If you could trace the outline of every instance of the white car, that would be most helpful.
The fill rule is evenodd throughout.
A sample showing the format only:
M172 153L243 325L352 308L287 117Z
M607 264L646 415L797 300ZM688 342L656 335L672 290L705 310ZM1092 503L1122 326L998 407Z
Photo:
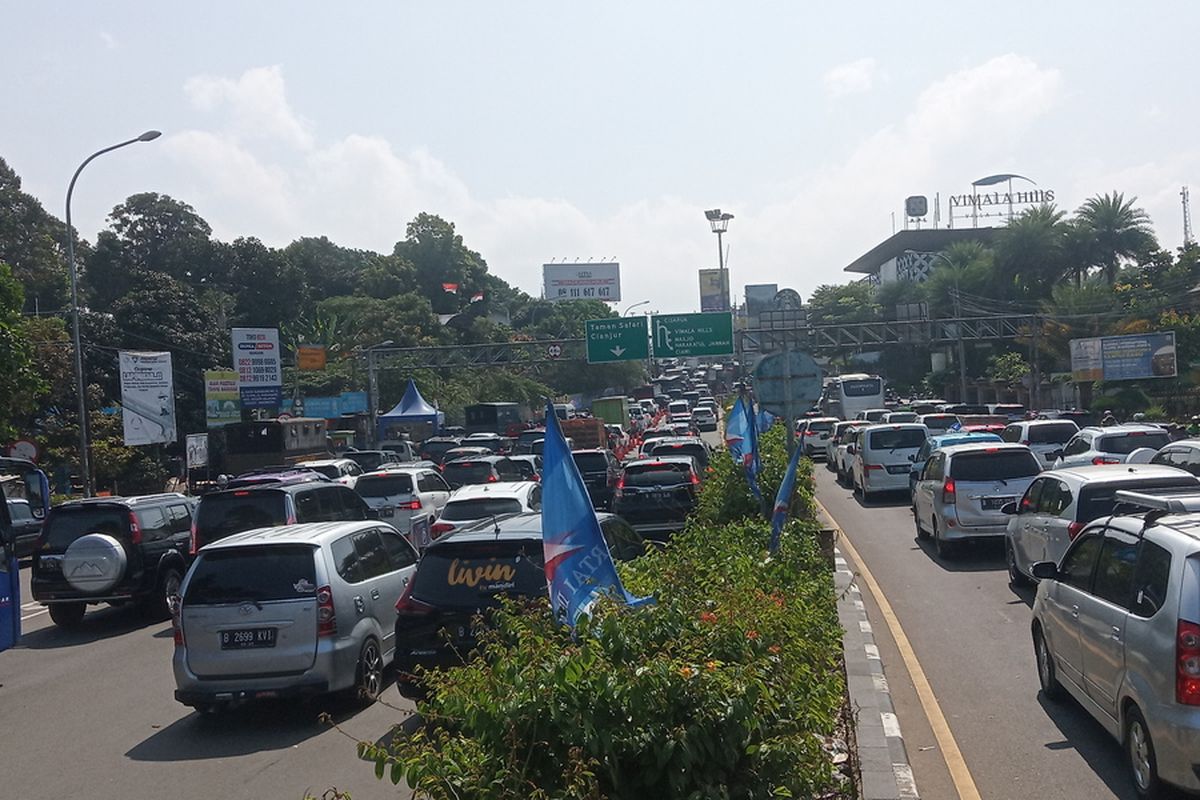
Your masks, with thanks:
M1026 445L1046 464L1052 464L1056 462L1060 453L1066 445L1079 430L1078 426L1071 420L1030 420L1010 423L1000 435L1004 441Z
M299 462L296 466L312 470L324 475L328 478L351 488L355 487L358 477L363 474L362 468L353 460L345 458L312 460Z
M826 448L835 424L840 423L836 417L816 417L798 420L796 433L804 456L811 458L818 456L826 457Z
M439 538L462 526L484 519L515 513L530 512L540 512L542 503L542 488L540 483L531 481L512 481L464 485L452 493L441 514L431 527L432 538Z
M410 534L414 520L424 518L431 522L439 516L450 497L451 489L435 468L398 465L360 475L354 489L368 506L376 511L381 519L391 524L406 535Z
M826 443L826 467L831 471L838 472L838 450L844 435L853 427L861 426L861 424L853 421L840 421L835 423L828 436Z
M885 408L876 408L874 409L868 409L858 412L854 419L859 421L863 421L871 423L881 423L886 414L890 413L890 410Z
M851 449L857 442L861 432L868 424L861 421L854 421L852 425L846 428L842 433L835 449L835 471L839 483L848 486L852 485L852 477L854 456Z
M861 429L849 451L853 458L851 480L856 493L860 493L864 502L877 492L908 491L912 460L928 436L928 429L920 423L870 425Z
M1126 424L1104 427L1084 427L1063 447L1061 456L1054 463L1054 469L1091 464L1116 464L1128 462L1132 453L1138 450L1154 452L1167 445L1170 441L1168 433L1160 427L1144 424Z

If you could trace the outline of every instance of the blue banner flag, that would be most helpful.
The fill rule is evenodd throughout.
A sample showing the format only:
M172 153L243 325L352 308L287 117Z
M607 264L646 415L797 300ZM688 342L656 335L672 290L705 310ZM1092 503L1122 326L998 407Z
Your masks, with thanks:
M782 530L786 522L794 489L798 466L803 449L798 442L795 447L787 469L776 496L772 516L772 530L768 549L770 553L775 553L778 549Z
M561 431L553 405L547 402L545 442L543 448L542 495L542 525L545 568L552 610L556 618L574 627L579 615L588 613L598 598L607 593L634 607L653 602L653 597L634 598L624 590L583 481Z
M743 467L752 493L761 500L761 494L757 482L757 476L761 469L757 439L757 427L752 403L743 395L738 398L731 410L726 422L726 444L734 461Z

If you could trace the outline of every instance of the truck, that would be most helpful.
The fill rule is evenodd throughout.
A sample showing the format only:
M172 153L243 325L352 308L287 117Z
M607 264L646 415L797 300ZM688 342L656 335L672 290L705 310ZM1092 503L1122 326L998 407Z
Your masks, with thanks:
M593 416L602 420L606 423L618 425L624 430L629 428L629 409L627 397L621 396L610 396L594 399L591 408Z
M561 421L560 425L564 436L569 437L573 442L573 449L589 449L608 448L608 436L602 419L591 417L576 417L568 420Z
M513 435L512 431L519 430L523 427L527 417L522 406L514 402L488 402L467 406L464 410L466 433L492 432L504 436Z

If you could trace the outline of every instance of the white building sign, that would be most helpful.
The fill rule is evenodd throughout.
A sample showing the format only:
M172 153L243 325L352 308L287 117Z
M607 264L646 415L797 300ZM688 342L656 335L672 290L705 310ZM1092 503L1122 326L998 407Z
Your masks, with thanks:
M575 300L599 300L607 302L616 302L620 300L620 270L618 262L606 262L602 263L560 263L543 265L545 299L552 301Z

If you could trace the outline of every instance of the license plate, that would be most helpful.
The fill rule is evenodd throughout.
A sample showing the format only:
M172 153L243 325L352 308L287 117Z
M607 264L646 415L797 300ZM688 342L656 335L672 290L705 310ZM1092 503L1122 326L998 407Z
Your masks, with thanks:
M655 500L665 500L667 496L667 492L652 492L650 496Z
M998 510L1008 503L1014 501L1015 498L1011 497L984 497L982 500L982 506L983 510Z
M275 646L277 629L273 628L256 628L252 629L228 630L219 632L221 649L238 649L267 648Z
M907 474L911 469L911 465L889 465L886 470L890 474Z
M394 517L395 509L390 507L386 507L382 509L382 517Z

